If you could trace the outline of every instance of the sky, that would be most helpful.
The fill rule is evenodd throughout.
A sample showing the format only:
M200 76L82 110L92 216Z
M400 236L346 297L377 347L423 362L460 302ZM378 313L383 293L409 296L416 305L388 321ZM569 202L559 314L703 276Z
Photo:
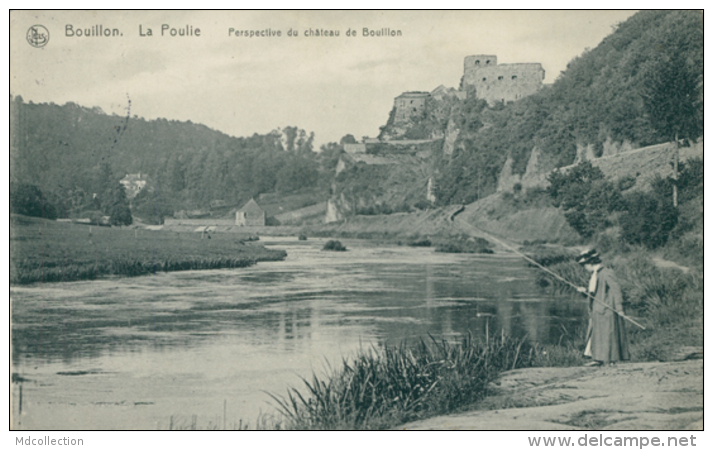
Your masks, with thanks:
M465 56L475 54L496 54L500 63L540 62L546 72L545 83L552 83L571 60L599 43L635 11L369 11L331 12L285 11L179 12L151 11L12 11L10 17L10 93L27 101L63 103L72 102L89 107L99 106L104 112L125 115L130 98L130 114L149 119L189 120L234 136L246 136L292 125L314 132L317 146L351 134L358 138L377 135L387 120L395 97L405 91L430 91L441 85L458 88ZM41 24L50 34L45 46L33 47L26 38L29 28ZM75 29L118 29L119 37L77 37ZM374 30L388 29L401 32L396 37L363 37L363 28ZM246 37L229 29L280 32L281 36ZM310 30L339 31L339 36L304 36ZM188 31L193 36L170 36L171 29ZM297 37L287 36L290 29L299 31ZM347 30L356 30L356 36L347 36Z

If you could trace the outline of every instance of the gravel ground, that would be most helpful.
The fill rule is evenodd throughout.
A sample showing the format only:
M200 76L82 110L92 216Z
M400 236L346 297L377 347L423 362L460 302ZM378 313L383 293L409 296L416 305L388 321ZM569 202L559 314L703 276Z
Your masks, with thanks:
M398 429L413 430L703 430L703 361L698 359L674 362L628 363L602 367L535 368L508 371L493 384L495 394L484 401L479 410L435 418L403 425Z

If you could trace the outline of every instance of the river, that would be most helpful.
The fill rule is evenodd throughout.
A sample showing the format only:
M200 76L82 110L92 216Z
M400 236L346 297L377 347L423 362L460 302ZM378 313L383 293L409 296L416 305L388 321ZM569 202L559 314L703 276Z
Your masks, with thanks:
M349 252L321 252L324 239L263 238L262 243L288 250L286 261L261 263L244 269L162 273L154 276L12 287L12 426L16 429L161 429L196 426L200 428L232 428L242 421L255 425L259 415L274 413L273 401L267 393L285 394L289 386L301 386L300 377L323 374L360 349L433 336L453 341L468 333L484 337L485 330L552 344L582 325L585 303L576 299L547 297L535 286L535 271L513 254L476 255L435 253L433 249L377 245L370 241L343 240Z

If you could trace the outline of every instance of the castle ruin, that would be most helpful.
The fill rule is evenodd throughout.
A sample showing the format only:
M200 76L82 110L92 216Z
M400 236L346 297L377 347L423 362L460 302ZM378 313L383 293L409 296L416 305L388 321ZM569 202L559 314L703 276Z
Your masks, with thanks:
M418 92L412 91L410 92L405 92L395 98L394 102L395 110L394 122L399 123L408 122L413 118L421 115L425 112L426 101L430 94L426 92Z
M542 87L542 83L545 76L545 72L540 63L529 63L497 64L497 55L472 55L466 57L464 61L464 74L461 89L465 90L469 85L475 87L477 97L485 100L491 105L499 101L506 102L518 100L535 93Z

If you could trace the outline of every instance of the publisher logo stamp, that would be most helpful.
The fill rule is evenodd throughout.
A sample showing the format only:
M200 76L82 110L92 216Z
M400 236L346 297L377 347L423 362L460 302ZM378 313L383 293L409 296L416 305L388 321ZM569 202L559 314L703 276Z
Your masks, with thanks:
M49 31L42 25L33 25L28 29L26 37L28 43L34 47L39 48L44 47L48 43L49 39Z

